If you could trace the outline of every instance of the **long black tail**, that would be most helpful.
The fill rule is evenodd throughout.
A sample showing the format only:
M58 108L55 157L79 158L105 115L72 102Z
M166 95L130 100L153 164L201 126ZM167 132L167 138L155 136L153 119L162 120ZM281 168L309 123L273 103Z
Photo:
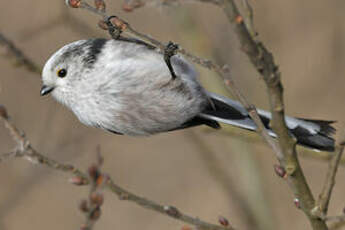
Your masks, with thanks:
M335 129L330 125L335 121L329 121L305 119L295 118L286 116L285 120L291 134L297 139L297 143L316 150L329 151L334 151L335 140L331 136L335 133ZM229 124L249 130L256 130L256 126L252 119L249 116L245 108L238 102L222 96L213 93L209 93L209 96L215 107L206 109L199 117L209 122L214 121ZM258 113L263 123L268 130L271 136L276 137L276 135L272 130L270 126L271 113L263 110L258 109Z

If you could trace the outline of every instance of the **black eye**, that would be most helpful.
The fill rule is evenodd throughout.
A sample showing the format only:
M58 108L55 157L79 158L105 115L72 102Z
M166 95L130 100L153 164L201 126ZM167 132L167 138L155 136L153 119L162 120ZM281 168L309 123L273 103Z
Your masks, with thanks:
M57 73L58 77L62 78L66 76L67 74L67 70L65 69L60 69L60 71L59 69Z

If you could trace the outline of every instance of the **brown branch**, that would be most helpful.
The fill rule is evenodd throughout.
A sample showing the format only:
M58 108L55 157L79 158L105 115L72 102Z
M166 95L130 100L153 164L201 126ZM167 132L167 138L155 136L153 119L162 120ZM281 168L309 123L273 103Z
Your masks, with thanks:
M341 222L345 222L345 215L341 215L337 216L331 216L323 217L324 220L327 221Z
M192 217L183 213L176 208L172 206L165 205L161 205L154 202L143 197L138 196L120 187L116 184L110 179L107 182L108 187L113 193L117 194L120 200L126 200L131 201L142 207L149 209L182 221L189 224L196 226L200 229L219 230L231 230L235 229L229 226L225 227L208 223L197 218Z
M17 61L19 65L21 65L25 66L28 71L35 73L39 73L41 72L41 68L36 64L28 57L17 47L14 44L11 40L7 38L4 34L0 32L0 45L5 46L8 50L9 53L14 56Z
M124 0L124 2L122 6L122 9L127 12L131 12L136 9L138 9L142 7L147 5L160 6L170 6L179 4L194 3L198 2L216 5L216 6L220 6L223 4L223 0L164 0L160 1L154 0Z
M344 150L344 146L345 142L342 142L338 147L332 158L329 162L328 169L326 177L321 194L320 193L319 198L314 209L313 210L314 214L320 216L326 216L327 214L329 204L331 196L335 183L335 178L340 162Z
M101 172L101 167L103 164L103 158L100 152L100 145L97 148L97 163L91 165L88 169L88 174L91 182L89 195L87 199L82 200L79 207L81 211L85 214L86 218L85 223L81 226L80 230L92 230L94 225L101 215L101 207L104 201L104 197L101 191L104 186L104 181L106 180L107 176ZM76 185L84 185L83 178L75 177L74 181Z
M283 96L283 87L280 79L281 75L272 55L264 45L262 42L255 40L245 25L237 7L233 0L225 0L224 3L223 9L229 21L234 27L236 33L240 41L243 50L247 55L251 62L260 74L262 75L267 87L272 115L272 127L278 137L279 146L283 154L275 152L280 163L285 169L287 173L287 181L289 185L300 205L300 207L304 212L308 218L314 230L326 230L327 226L324 220L322 220L311 213L311 211L315 205L315 200L306 181L305 177L299 163L296 151L296 140L289 135L288 129L285 123Z
M245 11L244 17L246 25L252 37L256 36L258 34L255 32L254 25L254 16L253 9L249 2L249 0L242 0L242 4Z
M17 145L15 151L13 152L13 156L23 158L29 161L30 163L44 165L52 169L75 175L71 182L75 184L88 184L90 180L86 173L83 172L72 165L68 164L64 164L51 159L40 153L32 147L29 141L25 136L23 132L18 129L13 122L10 121L4 106L0 105L0 121L2 120ZM231 230L235 229L229 226L226 227L209 223L200 219L186 214L180 211L176 208L172 206L162 205L143 197L137 195L126 190L113 182L113 180L108 176L105 181L105 186L111 191L118 196L120 200L126 200L131 201L144 208L152 210L197 227L204 230ZM7 154L6 157L11 157L11 154Z

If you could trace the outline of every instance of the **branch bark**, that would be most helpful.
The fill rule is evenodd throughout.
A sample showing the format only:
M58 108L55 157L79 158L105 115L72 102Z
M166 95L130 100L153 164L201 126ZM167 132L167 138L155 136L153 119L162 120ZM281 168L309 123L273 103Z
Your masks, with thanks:
M315 214L321 217L327 215L328 208L331 196L335 183L335 179L336 175L344 149L345 142L343 141L338 147L331 160L330 159L326 178L323 187L321 194L320 192L319 198L315 207L313 210Z
M243 50L247 55L251 62L263 78L266 84L269 97L270 107L272 114L272 127L278 137L280 152L276 151L276 155L280 163L285 169L287 173L287 180L290 187L293 192L295 197L300 202L300 207L304 212L312 226L314 230L324 230L328 229L325 221L312 214L311 211L315 206L315 200L308 185L299 163L296 151L296 140L290 136L285 122L284 113L283 92L283 88L281 80L281 75L277 65L275 64L273 56L263 44L262 42L254 39L248 30L244 22L243 18L240 14L238 8L233 0L224 0L223 10L229 21L234 27L236 33L240 41Z
M12 137L16 143L16 147L14 153L0 156L0 160L6 158L13 156L23 158L29 161L30 163L44 165L52 169L65 172L73 175L81 180L83 184L88 184L90 180L87 174L78 169L72 165L58 162L45 156L32 147L28 139L26 138L24 133L16 127L14 123L10 121L10 119L4 106L0 105L0 121L2 120ZM131 201L144 208L149 209L170 217L195 226L203 230L234 230L234 228L230 226L223 226L212 224L186 214L180 211L176 208L172 206L162 205L151 200L137 195L128 191L115 183L109 176L106 180L105 185L111 192L117 195L120 200L124 200Z

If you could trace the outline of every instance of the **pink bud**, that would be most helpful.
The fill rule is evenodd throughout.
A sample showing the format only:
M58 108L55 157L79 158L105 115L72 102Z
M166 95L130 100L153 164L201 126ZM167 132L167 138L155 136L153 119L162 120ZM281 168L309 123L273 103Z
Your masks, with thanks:
M66 0L66 4L71 7L74 8L79 8L81 4L81 0Z
M274 170L276 174L280 177L284 178L286 176L286 172L284 168L282 166L275 164L274 166Z
M223 216L219 216L218 221L221 225L226 226L230 225L229 224L229 221L224 217Z
M301 205L299 199L295 198L294 201L295 206L299 209L301 208Z

